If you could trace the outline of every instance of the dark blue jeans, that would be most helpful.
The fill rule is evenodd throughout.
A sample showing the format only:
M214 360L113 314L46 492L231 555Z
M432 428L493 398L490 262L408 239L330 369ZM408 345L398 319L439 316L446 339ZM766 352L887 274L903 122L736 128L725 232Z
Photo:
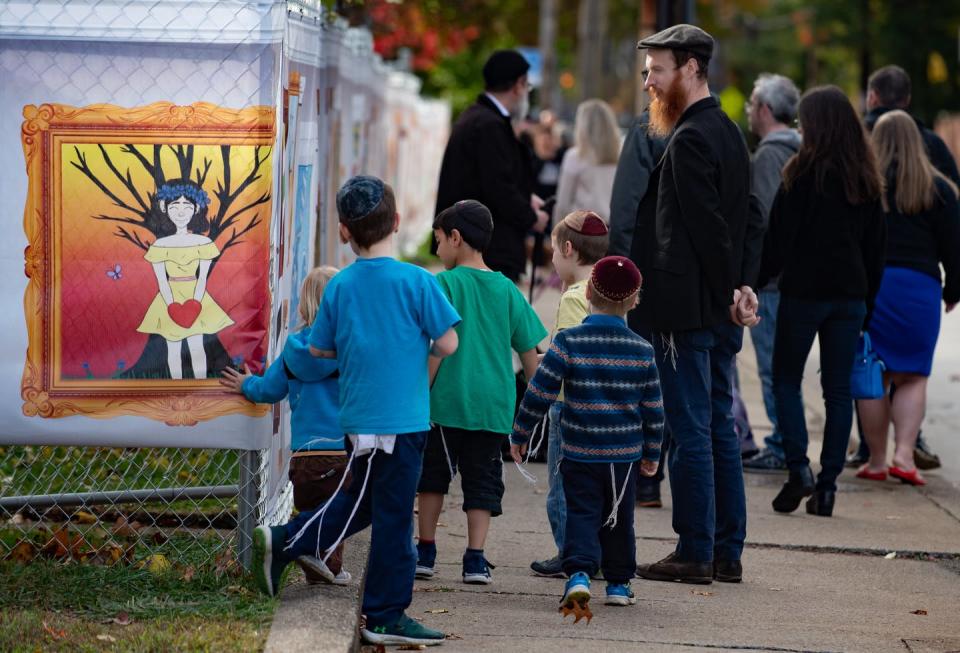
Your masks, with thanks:
M628 474L629 463L613 463L616 492L624 491L618 509L616 527L602 526L611 513L615 500L610 463L586 463L563 458L560 467L566 504L566 520L562 567L565 573L585 572L592 577L601 568L607 583L619 584L626 583L634 576L636 564L634 525L634 507L636 492L635 479L632 473Z
M337 495L321 519L315 520L304 534L285 555L295 558L304 555L315 555L319 543L321 554L334 541L344 528L355 506L357 510L347 529L347 537L372 525L371 541L362 608L369 626L391 625L396 622L411 603L417 557L413 540L413 509L427 432L398 434L393 452L389 455L380 450L370 454L356 457L351 467L353 479L350 487ZM286 525L287 542L292 538L316 511L301 512ZM369 466L370 470L366 491L359 495Z
M808 436L801 393L801 384L805 365L815 337L819 335L821 380L825 405L825 421L820 473L817 482L817 490L836 490L836 480L843 468L853 417L853 404L850 386L850 378L858 340L866 310L864 301L817 301L800 299L783 295L779 306L773 362L773 378L778 426L782 435L786 462L790 471L798 471L810 465L807 455Z
M733 413L732 365L742 344L742 328L729 322L708 328L656 335L653 343L657 357L666 417L673 439L669 461L670 481L673 500L673 527L679 537L677 552L680 560L706 562L715 559L733 561L740 559L746 534L746 509L739 441L734 426Z

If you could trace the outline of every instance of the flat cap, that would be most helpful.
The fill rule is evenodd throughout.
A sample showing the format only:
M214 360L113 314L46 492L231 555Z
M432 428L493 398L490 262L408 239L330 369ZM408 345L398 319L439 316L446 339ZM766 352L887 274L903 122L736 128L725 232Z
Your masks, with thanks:
M524 56L515 50L499 50L490 55L483 67L482 72L486 88L491 89L514 83L522 76L528 72L530 65Z
M638 49L648 48L653 49L674 49L687 51L708 58L712 56L714 45L714 39L707 32L696 26L687 24L679 24L670 27L638 42Z
M360 220L368 216L379 205L383 198L385 190L384 183L377 177L362 175L349 178L338 191L336 197L336 205L342 222L352 222Z

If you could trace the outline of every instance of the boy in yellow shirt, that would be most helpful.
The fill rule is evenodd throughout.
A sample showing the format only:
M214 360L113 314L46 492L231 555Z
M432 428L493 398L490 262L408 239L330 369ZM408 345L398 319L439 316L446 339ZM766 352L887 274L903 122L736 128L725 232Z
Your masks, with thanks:
M589 313L589 306L586 296L586 289L594 264L606 255L609 243L609 232L606 224L595 212L579 210L567 215L552 231L553 263L564 287L558 307L555 333L580 324ZM560 418L563 405L563 391L551 407L548 416L548 439L547 460L549 489L546 501L547 515L558 553L551 558L531 563L531 568L535 574L548 577L563 577L562 562L562 548L565 536L566 504L562 485L558 472L560 453Z

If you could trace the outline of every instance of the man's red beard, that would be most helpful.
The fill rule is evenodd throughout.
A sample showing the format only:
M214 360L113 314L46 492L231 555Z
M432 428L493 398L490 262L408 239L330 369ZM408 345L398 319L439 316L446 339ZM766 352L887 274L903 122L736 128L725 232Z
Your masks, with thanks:
M653 135L661 138L669 135L675 126L684 111L687 101L686 93L681 84L681 78L677 74L663 94L659 94L655 89L651 89L652 98L649 106L650 120L650 131Z

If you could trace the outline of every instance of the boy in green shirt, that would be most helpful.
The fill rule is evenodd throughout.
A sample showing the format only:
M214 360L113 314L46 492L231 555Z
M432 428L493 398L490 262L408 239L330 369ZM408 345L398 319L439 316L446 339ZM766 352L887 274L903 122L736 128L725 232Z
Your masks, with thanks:
M516 393L511 349L518 352L526 377L531 379L538 366L537 344L548 335L538 316L511 280L485 266L482 254L493 232L492 214L481 202L466 199L442 211L432 224L438 244L437 254L447 269L436 278L463 320L456 328L460 344L457 354L444 359L429 358L431 383L431 426L424 454L424 463L418 489L419 497L417 578L433 577L436 554L435 535L444 497L457 470L460 474L468 523L468 543L463 559L463 582L486 585L493 581L483 551L491 517L500 515L503 490L501 447L512 430Z
M586 287L595 263L606 255L609 243L608 227L598 215L590 211L577 210L569 214L555 226L551 234L554 266L564 285L557 313L556 332L579 325L589 313L589 305L586 296ZM562 483L558 471L560 452L560 421L563 404L563 390L548 412L548 441L547 458L548 474L547 515L558 552L553 558L531 562L531 568L537 575L549 577L563 577L562 562L562 548L565 536L566 506Z

